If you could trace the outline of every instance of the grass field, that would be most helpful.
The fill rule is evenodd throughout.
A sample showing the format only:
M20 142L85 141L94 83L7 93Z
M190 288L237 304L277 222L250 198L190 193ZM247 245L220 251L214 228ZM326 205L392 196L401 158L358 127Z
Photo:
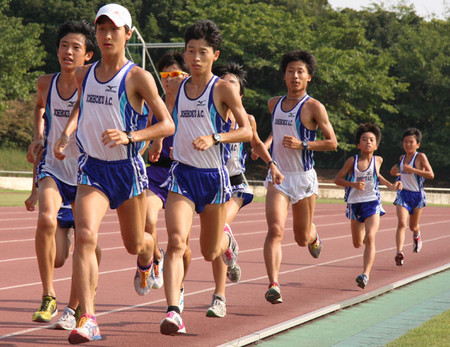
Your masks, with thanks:
M398 347L421 346L450 346L450 311L446 311L416 328L411 330L406 334L386 345L388 347Z
M6 148L0 147L0 170L9 171L32 171L33 169L32 164L28 163L26 159L26 151L17 149Z
M22 206L25 208L24 202L28 197L30 195L30 191L26 191L4 190L0 190L0 207Z

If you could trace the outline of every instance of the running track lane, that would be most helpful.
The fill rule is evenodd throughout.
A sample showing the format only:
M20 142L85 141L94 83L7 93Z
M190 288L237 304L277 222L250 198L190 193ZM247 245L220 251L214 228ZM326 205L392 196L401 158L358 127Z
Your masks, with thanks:
M232 227L240 246L239 262L243 271L241 283L227 285L227 316L222 319L205 317L205 313L211 301L214 286L210 264L202 259L199 249L199 219L195 218L191 234L192 262L185 284L185 310L182 316L187 328L186 336L164 336L159 333L159 322L164 318L166 305L163 290L153 290L143 298L135 293L133 283L136 259L124 251L115 212L109 211L100 229L99 242L103 250L102 263L100 267L99 288L96 300L97 315L104 340L94 342L95 346L141 345L180 346L211 346L223 344L238 338L333 304L361 295L365 292L356 286L354 278L362 272L362 249L354 249L351 242L349 222L344 216L345 204L317 204L314 221L324 242L324 249L319 259L313 259L306 248L300 248L295 244L292 233L292 219L289 213L283 247L283 257L280 279L284 303L280 305L271 305L263 298L268 285L262 252L266 229L263 203L253 203L241 210ZM20 208L0 208L0 343L13 346L67 344L68 332L47 329L48 325L31 322L31 316L40 304L41 288L34 248L34 236L37 213ZM415 274L450 263L450 235L447 227L450 220L450 207L426 207L420 222L425 246L420 254L412 254L412 239L408 230L405 245L405 266L397 267L394 262L396 217L393 205L384 204L387 214L382 217L380 229L377 235L377 255L367 291L371 291ZM70 284L71 262L70 257L65 266L55 271L55 286L60 312L67 303ZM162 213L158 227L161 246L165 249L167 242Z

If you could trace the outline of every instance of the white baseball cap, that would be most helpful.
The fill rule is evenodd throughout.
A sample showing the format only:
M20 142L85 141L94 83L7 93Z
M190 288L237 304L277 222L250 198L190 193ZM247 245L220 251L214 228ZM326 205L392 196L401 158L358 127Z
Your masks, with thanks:
M113 22L116 27L121 27L127 25L131 30L132 26L132 21L131 16L128 10L124 7L118 4L107 4L100 8L95 18L94 24L96 24L99 17L106 16Z

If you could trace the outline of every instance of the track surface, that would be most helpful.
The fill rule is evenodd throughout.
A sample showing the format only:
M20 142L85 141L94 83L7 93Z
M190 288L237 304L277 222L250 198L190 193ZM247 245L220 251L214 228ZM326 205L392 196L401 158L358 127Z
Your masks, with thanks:
M344 217L345 204L317 204L314 221L325 244L320 259L313 259L306 248L299 248L294 241L292 231L292 219L289 213L283 245L283 257L280 279L284 303L280 305L271 305L263 298L268 284L262 251L266 230L264 203L252 203L244 208L231 225L240 246L239 263L243 271L241 282L227 286L227 316L222 319L205 317L205 313L210 303L214 287L211 265L202 259L199 248L199 218L195 218L191 234L192 262L185 284L185 310L182 315L188 333L184 336L162 336L159 331L159 324L165 315L166 304L163 290L152 290L147 296L141 297L134 292L133 281L136 259L126 252L122 244L115 212L109 211L100 228L99 241L103 251L99 279L99 288L96 299L97 316L103 339L94 343L95 346L141 345L180 346L211 346L223 344L238 338L333 304L361 295L364 291L356 286L355 277L362 272L362 249L353 249L351 240L349 221ZM47 329L49 325L34 323L30 319L40 304L41 288L34 248L34 237L37 212L26 212L24 207L6 208L0 208L0 345L20 346L29 345L53 346L67 344L68 332ZM384 204L387 214L381 218L381 225L377 237L377 254L367 291L371 291L410 276L450 263L450 234L447 227L450 221L450 207L426 207L421 219L424 248L419 254L412 254L412 238L408 230L405 245L405 266L397 267L394 263L396 218L394 205ZM70 285L71 263L70 256L64 267L55 271L55 286L60 312L67 303ZM165 249L167 242L163 213L158 224L160 244Z

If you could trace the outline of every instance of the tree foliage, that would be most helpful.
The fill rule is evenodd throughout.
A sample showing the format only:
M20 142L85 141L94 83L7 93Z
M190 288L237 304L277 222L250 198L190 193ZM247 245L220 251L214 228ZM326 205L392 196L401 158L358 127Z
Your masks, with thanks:
M34 88L36 79L39 74L36 70L42 65L45 53L40 44L39 37L41 30L41 26L35 23L24 25L20 18L7 16L5 13L8 8L9 0L0 0L0 30L2 33L2 43L0 46L0 90L0 145L8 143L17 144L17 140L23 135L19 128L20 120L16 119L17 123L13 124L18 130L18 132L11 132L11 117L6 114L10 100L30 100L30 93Z
M267 106L267 101L271 96L285 94L284 82L279 71L279 61L283 53L295 49L307 49L316 56L318 67L307 92L326 106L339 141L338 153L320 153L319 165L336 168L341 166L344 158L355 149L353 135L359 123L369 121L377 123L383 129L383 141L378 153L385 157L386 166L392 165L401 153L401 135L407 127L416 126L424 133L422 149L429 155L432 166L450 169L450 159L445 154L446 139L450 121L450 49L449 20L426 20L418 16L411 7L399 6L386 10L382 6L373 4L361 11L346 9L337 12L331 8L326 0L224 0L217 2L206 0L123 0L122 4L130 10L134 23L147 42L182 41L186 27L199 19L212 19L222 31L223 43L218 64L230 60L243 64L248 73L249 84L244 99L246 109L256 117L261 138L265 138L271 131ZM0 0L3 5L0 24L4 30L13 23L8 35L19 35L22 41L40 39L41 45L35 44L33 48L37 52L26 51L27 71L35 71L42 59L42 45L47 53L45 72L58 71L54 44L57 27L67 19L93 19L97 10L105 2L97 0L66 1L62 0L12 0L8 8L6 0ZM24 73L13 80L27 85L37 76ZM0 58L4 50L25 51L15 44L8 48L0 47ZM151 52L155 61L164 52ZM29 60L30 56L41 58ZM13 37L6 36L12 43ZM23 23L17 17L24 17Z

